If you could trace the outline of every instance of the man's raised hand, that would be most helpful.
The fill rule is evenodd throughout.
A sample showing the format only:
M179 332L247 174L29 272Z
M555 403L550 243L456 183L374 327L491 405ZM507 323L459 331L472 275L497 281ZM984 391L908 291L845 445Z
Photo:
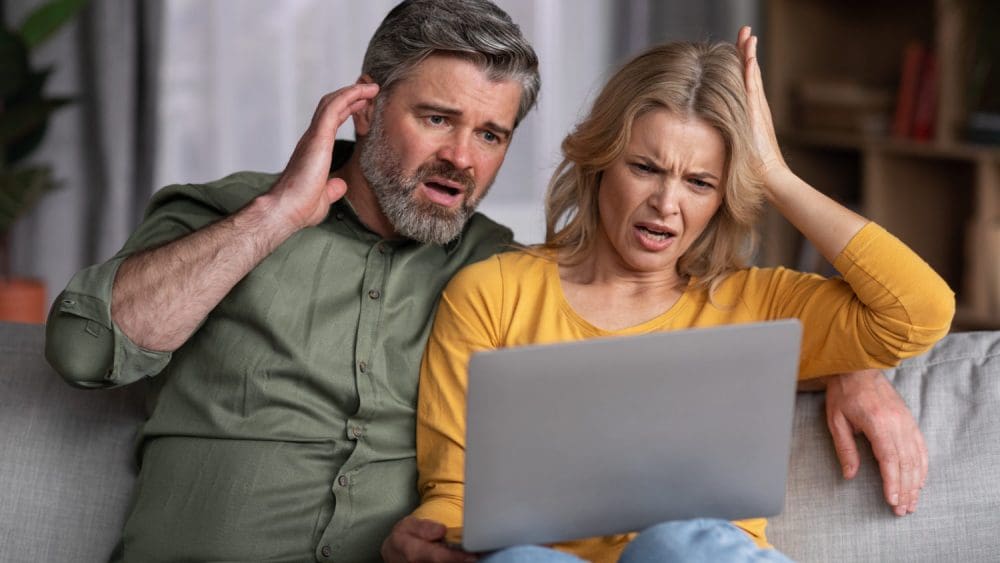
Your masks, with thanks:
M341 198L347 190L347 184L340 178L329 178L334 144L338 129L352 114L364 108L380 90L374 83L357 83L326 95L320 101L309 126L299 141L286 167L268 195L273 198L274 211L287 223L288 228L293 231L318 224L326 217L330 205Z

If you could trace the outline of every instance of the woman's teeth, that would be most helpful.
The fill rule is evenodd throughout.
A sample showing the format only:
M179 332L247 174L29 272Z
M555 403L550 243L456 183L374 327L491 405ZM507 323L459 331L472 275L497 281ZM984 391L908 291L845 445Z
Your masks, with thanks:
M666 240L672 236L670 233L655 231L645 227L641 226L638 228L643 231L646 235L653 239L658 240Z

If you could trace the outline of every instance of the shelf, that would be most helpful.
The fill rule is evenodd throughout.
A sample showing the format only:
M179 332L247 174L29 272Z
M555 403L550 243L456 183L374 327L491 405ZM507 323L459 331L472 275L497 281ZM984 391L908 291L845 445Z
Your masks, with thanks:
M1000 162L1000 146L981 145L959 142L950 143L931 141L925 142L884 137L865 136L856 134L821 131L787 130L778 133L782 145L791 145L821 149L837 149L863 152L909 156L974 161L991 161Z
M981 38L993 33L994 19L981 19L993 0L914 0L902 11L896 2L864 2L860 0L770 0L764 5L768 29L764 53L766 89L782 152L793 171L811 185L885 227L929 263L955 291L959 307L952 330L1000 330L1000 145L973 144L964 140L969 110L987 107L970 99L969 89L974 63L983 61ZM888 136L886 121L894 121L905 51L915 43L934 51L937 75L930 140L920 141ZM762 230L761 264L797 267L805 262L801 235L777 213L770 209ZM886 92L894 93L892 108L884 108ZM989 60L987 66L1000 69L1000 60Z
M996 330L1000 330L1000 319L999 317L983 313L968 306L960 306L957 308L955 317L952 325L954 331Z

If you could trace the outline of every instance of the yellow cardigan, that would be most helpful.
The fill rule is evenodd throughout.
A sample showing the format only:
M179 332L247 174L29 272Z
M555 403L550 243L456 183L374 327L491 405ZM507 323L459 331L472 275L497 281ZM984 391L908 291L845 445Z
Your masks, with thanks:
M833 264L843 277L831 279L781 268L741 270L722 281L711 301L706 290L689 288L669 310L642 324L618 331L606 331L592 325L571 309L562 292L556 263L521 252L505 253L466 268L453 278L443 295L422 363L416 432L417 462L422 503L413 514L453 527L462 526L467 363L473 351L531 344L562 342L614 335L623 335L797 317L804 326L799 378L803 379L865 368L885 368L926 350L947 333L954 311L954 295L945 282L909 248L878 226L870 222L852 240ZM588 560L615 561L634 533L575 541L554 546ZM764 518L734 522L762 546L767 546Z

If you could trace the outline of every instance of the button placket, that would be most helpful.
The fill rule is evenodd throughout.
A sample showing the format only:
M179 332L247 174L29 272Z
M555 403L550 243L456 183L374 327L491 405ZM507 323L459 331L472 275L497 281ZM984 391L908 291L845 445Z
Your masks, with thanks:
M377 241L370 246L367 254L362 288L365 288L361 305L355 349L356 375L364 374L366 378L357 380L357 390L359 402L359 412L365 412L373 406L372 394L375 374L372 369L373 353L378 342L380 329L379 325L385 296L383 292L388 274L392 254L390 245L384 241Z

